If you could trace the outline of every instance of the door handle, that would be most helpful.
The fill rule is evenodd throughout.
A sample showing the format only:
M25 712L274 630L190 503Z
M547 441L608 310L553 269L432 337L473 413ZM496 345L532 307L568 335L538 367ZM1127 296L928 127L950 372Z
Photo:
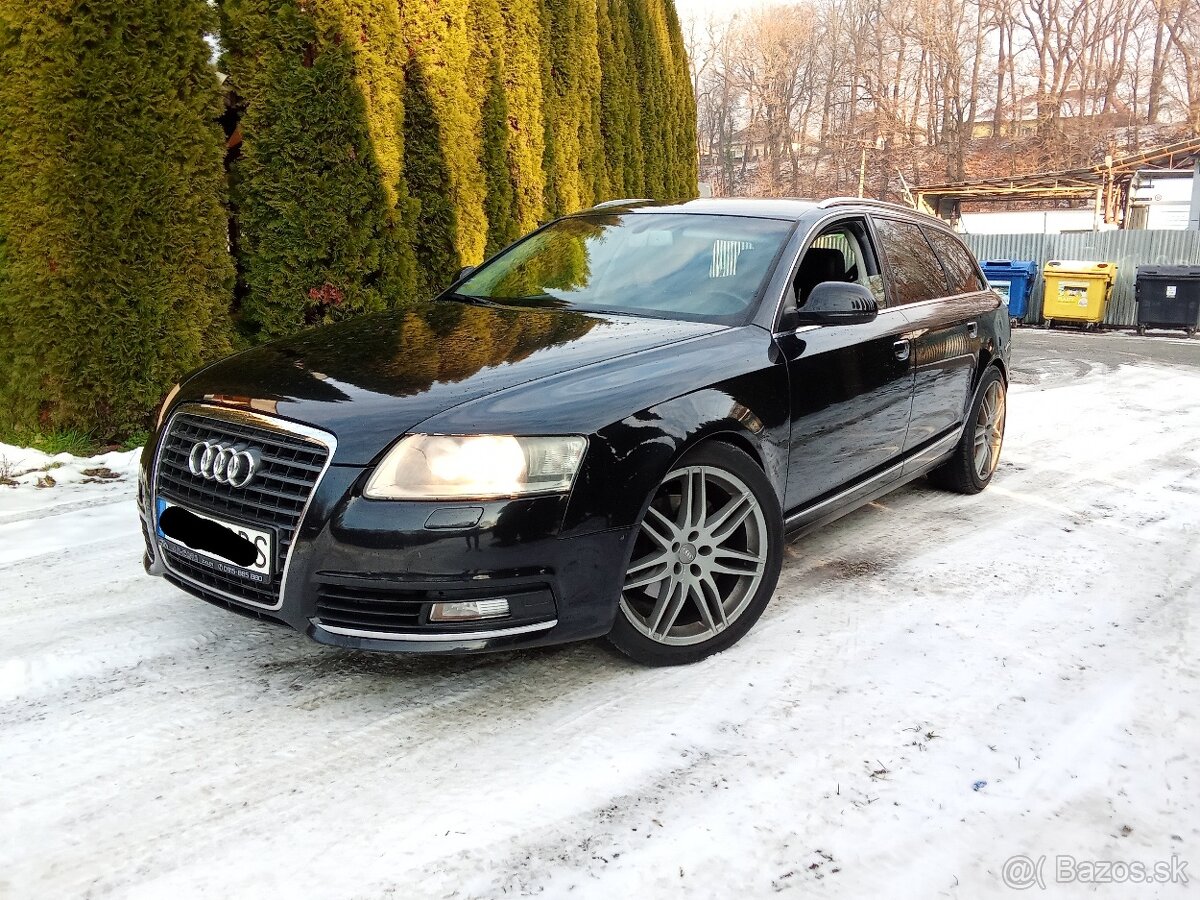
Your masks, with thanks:
M894 342L893 349L896 359L902 362L908 360L910 355L911 347L910 341L906 339L902 339Z
M967 322L967 331L968 337L973 338L978 337L978 327L977 322L973 321Z

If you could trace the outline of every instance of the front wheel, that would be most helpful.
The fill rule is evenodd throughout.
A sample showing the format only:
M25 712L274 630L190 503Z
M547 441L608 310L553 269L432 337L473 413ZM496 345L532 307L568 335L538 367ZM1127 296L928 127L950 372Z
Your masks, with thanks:
M658 666L693 663L731 646L751 628L763 612L776 586L782 561L782 517L778 498L762 470L744 452L722 444L709 442L686 455L664 478L651 498L636 535L621 594L617 619L608 637L613 645L639 663Z
M953 456L946 462L930 473L930 478L939 486L964 494L976 494L988 486L997 467L1003 442L1006 416L1006 387L1003 376L997 367L991 365L983 375L964 430Z

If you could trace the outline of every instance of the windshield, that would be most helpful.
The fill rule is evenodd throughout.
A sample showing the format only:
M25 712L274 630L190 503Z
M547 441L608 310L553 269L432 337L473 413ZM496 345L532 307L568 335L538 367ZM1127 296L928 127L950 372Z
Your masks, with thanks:
M517 306L546 306L733 324L745 321L774 258L794 225L787 221L730 216L669 213L615 214L563 218L529 237L478 270L454 291L458 296Z

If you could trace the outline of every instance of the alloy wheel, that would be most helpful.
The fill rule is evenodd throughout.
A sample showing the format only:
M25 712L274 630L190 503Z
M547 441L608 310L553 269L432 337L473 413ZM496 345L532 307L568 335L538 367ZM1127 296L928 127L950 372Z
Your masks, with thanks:
M625 579L620 606L630 623L642 634L661 644L688 645L704 642L721 633L740 617L755 595L766 568L769 537L764 513L752 490L733 473L710 465L692 465L673 470L660 485L643 519Z
M974 441L974 462L977 475L982 480L986 481L994 471L998 463L1004 434L1006 407L1006 399L1002 383L998 380L987 386L977 414Z

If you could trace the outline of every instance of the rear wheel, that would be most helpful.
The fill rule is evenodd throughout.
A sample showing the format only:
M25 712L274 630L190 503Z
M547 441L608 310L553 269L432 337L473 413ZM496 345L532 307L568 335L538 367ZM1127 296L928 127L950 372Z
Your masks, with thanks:
M929 474L931 479L938 486L964 494L974 494L980 492L990 483L998 463L1003 442L1006 414L1006 385L999 369L992 366L983 374L966 426L952 458Z
M673 665L694 662L731 646L750 629L766 607L777 583L782 557L782 520L778 498L762 470L742 451L717 443L709 443L688 454L669 472L653 494L635 538L619 604L619 612L609 639L618 649L644 665Z

